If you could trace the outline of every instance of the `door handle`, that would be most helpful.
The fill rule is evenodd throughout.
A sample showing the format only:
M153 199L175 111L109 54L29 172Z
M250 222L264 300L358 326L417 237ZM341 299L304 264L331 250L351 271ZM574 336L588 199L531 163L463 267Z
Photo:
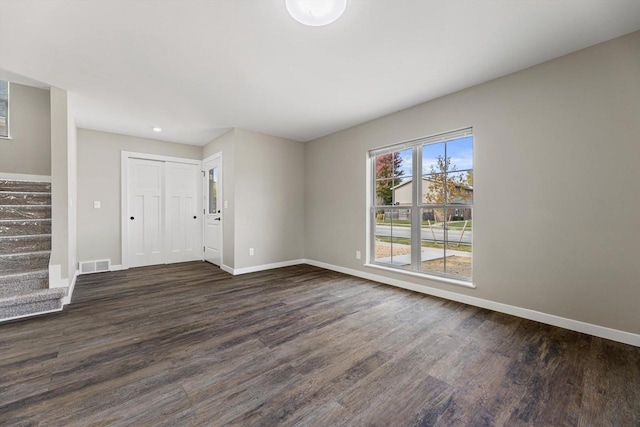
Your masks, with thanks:
M197 219L197 216L193 216L193 219Z
M130 218L130 220L134 220L135 219L132 215Z
M215 218L214 220L218 221L222 220L220 218Z

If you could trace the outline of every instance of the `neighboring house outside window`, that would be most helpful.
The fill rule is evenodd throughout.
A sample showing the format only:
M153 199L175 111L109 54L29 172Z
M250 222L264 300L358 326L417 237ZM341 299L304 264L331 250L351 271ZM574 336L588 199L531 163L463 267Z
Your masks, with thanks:
M8 138L10 136L9 133L9 82L0 80L0 137Z
M371 244L369 258L372 264L428 275L436 275L468 281L472 280L472 223L473 201L473 130L469 128L369 151L372 172L371 217Z

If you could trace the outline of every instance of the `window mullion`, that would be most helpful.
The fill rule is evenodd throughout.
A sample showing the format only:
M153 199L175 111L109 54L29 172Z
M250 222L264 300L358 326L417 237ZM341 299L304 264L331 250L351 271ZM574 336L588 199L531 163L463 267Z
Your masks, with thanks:
M443 270L446 275L447 273L447 256L448 236L448 232L447 228L448 226L447 217L449 200L448 189L448 164L447 142L445 142L444 147L444 191L444 198L443 202L444 206L443 213Z

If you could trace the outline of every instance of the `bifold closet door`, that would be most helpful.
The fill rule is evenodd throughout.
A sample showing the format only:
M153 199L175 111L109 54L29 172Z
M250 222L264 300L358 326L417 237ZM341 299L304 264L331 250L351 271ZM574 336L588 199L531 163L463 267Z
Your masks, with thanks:
M201 200L200 191L200 169L199 165L166 162L166 256L166 263L181 262L202 259L202 212L199 201Z
M128 263L130 267L160 264L164 262L163 233L163 216L164 206L163 199L165 162L137 159L129 159L128 164L127 178L128 194L128 214L125 220L129 222L128 229Z

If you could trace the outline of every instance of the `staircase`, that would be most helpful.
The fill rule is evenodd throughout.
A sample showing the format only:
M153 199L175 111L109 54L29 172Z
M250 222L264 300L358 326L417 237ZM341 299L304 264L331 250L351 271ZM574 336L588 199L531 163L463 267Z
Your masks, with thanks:
M51 184L47 182L0 180L0 321L29 316L62 309L63 299L66 295L67 288L57 288L49 289L49 277L48 270L51 248Z

